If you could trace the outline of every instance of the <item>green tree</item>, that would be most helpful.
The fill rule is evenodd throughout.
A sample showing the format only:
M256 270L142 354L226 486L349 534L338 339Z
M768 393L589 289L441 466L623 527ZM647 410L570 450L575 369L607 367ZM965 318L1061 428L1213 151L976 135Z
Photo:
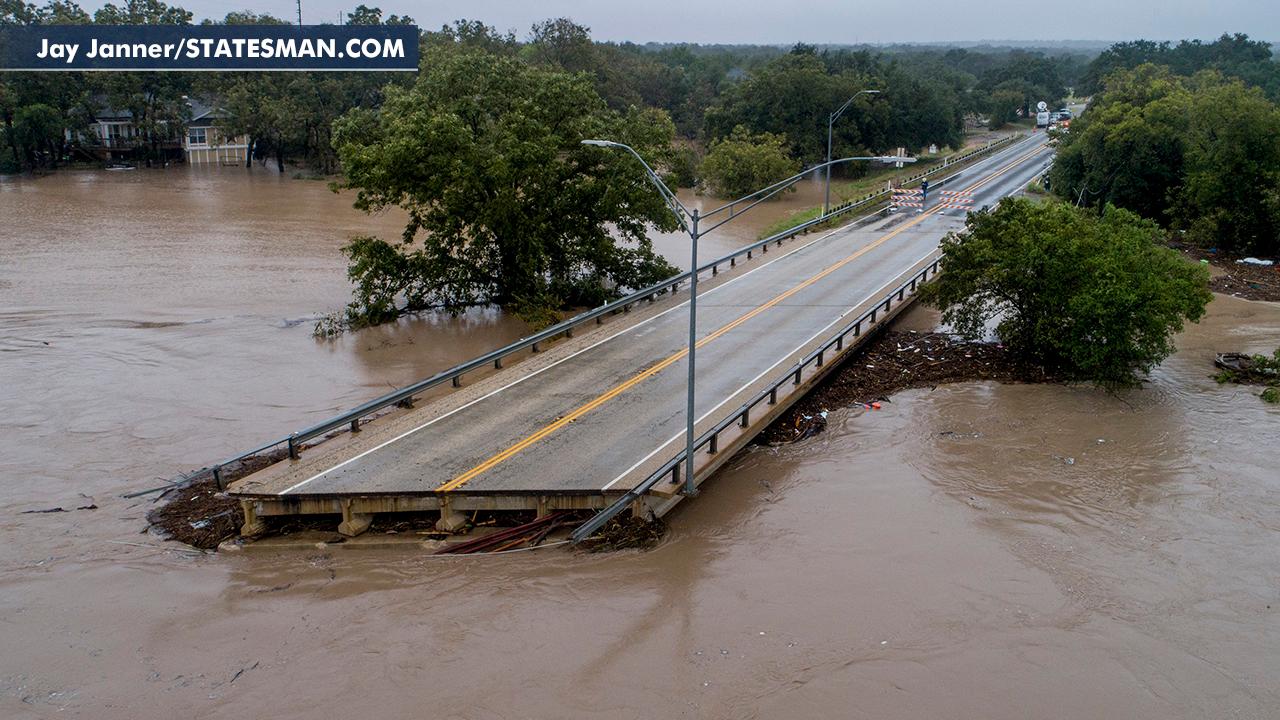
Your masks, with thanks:
M20 108L15 114L11 131L16 144L24 150L28 166L33 167L39 165L38 154L44 154L52 167L56 167L62 143L63 121L61 113L49 105L37 103Z
M1024 101L1024 94L1020 89L995 89L990 95L985 109L988 125L992 129L997 129L1017 120L1019 110L1022 106Z
M63 128L76 130L84 125L87 114L89 84L84 73L17 73L0 71L0 145L8 148L7 156L0 163L1 172L17 172L34 164L37 150L49 150L47 157L55 161L58 153L53 145L61 146L61 138L50 141L51 133L44 132L52 121L47 109L52 109L59 117L57 133L60 137ZM76 4L67 0L50 0L41 6L14 0L0 0L0 27L18 25L81 24L89 22L89 16ZM36 134L42 138L37 147L28 146L25 150L19 140L24 136L30 139L32 131L38 127ZM42 107L26 115L24 128L14 127L18 114L25 108L38 105Z
M793 157L814 160L825 157L827 118L847 97L862 88L852 89L841 98L842 89L836 90L837 81L827 71L820 57L805 53L791 53L771 61L726 91L720 103L707 111L706 119L709 138L713 141L729 137L740 125L755 133L769 133L786 138L788 154ZM856 116L868 101L864 96L839 126L839 139L850 145L858 143Z
M1183 177L1186 110L1189 97L1181 81L1164 68L1146 64L1132 71L1123 71L1112 76L1109 87L1063 137L1050 175L1051 185L1056 193L1075 203L1101 208L1113 204L1156 220L1164 220L1172 197L1177 193Z
M768 133L752 134L745 126L737 126L728 138L713 143L701 167L702 178L710 190L717 195L728 197L742 196L797 173L799 164L788 157L785 136Z
M1186 262L1177 252L1163 247L1161 230L1154 224L1120 208L1108 207L1101 216L1060 202L1042 203L1018 199L1003 201L996 210L969 214L964 232L950 234L943 240L943 274L923 292L928 301L943 310L943 320L968 338L980 338L994 321L998 337L1023 360L1044 367L1061 377L1112 387L1131 386L1174 350L1173 339L1187 321L1198 321L1210 299L1207 269Z
M1176 45L1166 42L1158 43L1146 40L1117 43L1094 59L1085 72L1081 84L1081 91L1085 94L1098 93L1106 87L1108 78L1117 71L1130 70L1144 64L1167 66L1176 75L1191 76L1203 70L1215 70L1229 77L1237 78L1249 85L1260 88L1273 100L1280 100L1280 65L1273 60L1272 49L1266 42L1250 40L1247 35L1237 33L1233 35L1224 34L1214 41L1206 43L1200 40L1183 40Z
M94 14L95 23L105 25L190 25L193 17L191 12L178 6L171 6L160 0L126 0L121 4L107 3Z
M601 137L628 143L652 158L668 149L675 131L668 117L652 111L611 112L583 74L570 74L457 44L434 46L413 88L390 88L381 110L354 109L335 124L334 142L346 172L344 187L357 189L356 206L369 212L396 205L410 216L399 243L364 238L349 245L350 275L358 288L348 314L356 323L383 321L401 311L436 306L454 309L492 302L535 317L567 305L596 304L626 288L639 288L672 274L674 269L654 253L645 229L650 224L673 230L675 220L630 155L582 145L580 140Z
M390 15L384 21L382 9L375 7L370 7L360 4L346 18L347 25L412 25L416 22L409 16Z
M1266 99L1262 91L1212 71L1203 71L1191 78L1176 76L1167 68L1148 64L1129 70L1118 70L1108 77L1104 91L1064 137L1050 177L1054 192L1076 203L1102 208L1111 203L1186 232L1190 241L1235 252L1280 253L1280 143L1280 108Z
M1239 81L1222 84L1216 75L1197 75L1196 82L1205 85L1190 95L1184 143L1185 178L1169 212L1175 228L1184 229L1191 240L1209 248L1215 246L1231 251L1273 254L1280 252L1280 108L1266 100L1259 88L1247 88Z
M233 11L226 14L221 24L232 25L260 25L277 26L290 25L291 23L267 13L258 13L247 10ZM211 25L220 24L215 20L207 18L200 24L205 25Z

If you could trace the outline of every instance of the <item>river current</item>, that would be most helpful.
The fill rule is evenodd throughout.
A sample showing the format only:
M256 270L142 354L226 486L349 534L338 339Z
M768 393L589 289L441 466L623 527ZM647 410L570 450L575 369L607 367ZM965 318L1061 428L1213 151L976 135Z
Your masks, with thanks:
M879 411L834 409L828 432L792 446L745 451L671 518L669 536L654 551L585 556L553 550L496 557L434 558L410 551L296 550L199 556L141 533L150 500L120 497L518 338L529 328L495 311L425 316L327 341L310 336L316 315L340 307L349 292L339 248L354 233L396 234L399 215L363 216L322 184L237 168L180 169L0 180L0 408L0 715L7 717L437 717L441 718L698 717L1269 718L1280 713L1280 412L1247 389L1211 380L1214 351L1269 351L1280 344L1280 305L1218 297L1143 389L1117 394L1081 387L971 383L899 393ZM767 223L820 197L820 188L807 187L708 244L703 256L750 240ZM677 235L654 240L679 265L687 251ZM915 309L903 323L929 328L937 318Z

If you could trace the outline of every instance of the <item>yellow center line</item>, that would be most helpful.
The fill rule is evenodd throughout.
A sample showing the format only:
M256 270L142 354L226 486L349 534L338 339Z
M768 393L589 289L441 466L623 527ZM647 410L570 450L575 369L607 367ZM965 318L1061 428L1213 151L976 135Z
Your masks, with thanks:
M688 352L687 348L674 353L652 366L628 379L456 477L437 488L436 492L452 491L571 423L648 378L655 376L663 370L685 357ZM778 295L697 341L695 347L700 348L817 282L938 212L936 206L788 290ZM1044 148L1039 147L1017 158L999 170L971 186L970 190L978 188L996 179Z

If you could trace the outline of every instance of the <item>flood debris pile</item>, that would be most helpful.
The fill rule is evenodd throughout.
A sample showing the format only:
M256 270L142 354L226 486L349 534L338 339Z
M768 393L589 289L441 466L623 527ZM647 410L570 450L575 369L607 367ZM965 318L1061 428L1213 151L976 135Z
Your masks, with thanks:
M1210 289L1216 292L1249 300L1280 301L1280 264L1272 260L1263 260L1255 258L1231 258L1215 252L1189 246L1179 246L1173 245L1190 259L1211 265L1221 272L1210 278Z
M167 539L185 543L201 549L216 549L221 542L237 536L244 519L239 503L225 494L214 479L212 468L203 468L171 481L171 487L155 488L130 495L135 497L154 492L161 492L154 500L159 505L146 515L151 529ZM279 449L275 451L250 456L223 466L220 472L224 486L286 458L287 450Z
M437 550L435 554L468 554L501 552L516 549L538 547L553 533L564 528L573 527L581 523L580 513L569 511L560 511L504 528L482 534L474 539L458 543L449 544Z
M1221 353L1216 356L1214 364L1220 369L1215 378L1219 383L1231 383L1266 386L1259 397L1269 403L1280 403L1280 347L1269 357L1261 354L1251 355L1239 353Z
M627 549L651 549L659 543L666 531L666 525L660 518L647 519L625 514L615 518L606 524L591 537L579 544L580 548L588 552L611 552Z
M824 409L813 414L803 413L789 413L790 422L785 424L780 420L772 425L767 430L775 433L774 444L798 442L818 434L825 430L827 425L828 411Z
M760 441L767 444L784 444L812 436L813 418L821 418L824 427L828 408L861 406L871 410L879 409L893 393L910 388L933 387L941 384L977 380L993 380L1003 382L1050 382L1055 380L1042 369L1019 362L1002 344L965 341L957 336L940 332L887 331L872 339L829 376L812 392L794 406L761 434Z
M161 504L147 514L153 531L157 531L168 539L179 541L200 549L216 549L221 542L237 536L244 519L239 502L229 497L217 487L211 475L206 478L194 480L166 491L157 499Z

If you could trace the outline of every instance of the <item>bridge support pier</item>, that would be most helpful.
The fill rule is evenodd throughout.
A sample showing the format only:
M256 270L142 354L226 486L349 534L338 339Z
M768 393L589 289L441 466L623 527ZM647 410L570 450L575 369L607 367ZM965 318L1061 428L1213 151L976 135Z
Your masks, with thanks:
M251 500L241 500L240 502L244 517L244 522L241 528L240 534L244 537L253 537L262 534L266 529L264 521L258 514L255 502Z
M435 526L437 531L451 533L455 533L465 527L467 523L467 519L466 515L452 508L447 500L442 497L440 508L441 515Z
M351 499L342 501L342 510L343 520L338 527L339 534L348 537L355 537L365 532L370 527L374 514L356 513L351 512Z

